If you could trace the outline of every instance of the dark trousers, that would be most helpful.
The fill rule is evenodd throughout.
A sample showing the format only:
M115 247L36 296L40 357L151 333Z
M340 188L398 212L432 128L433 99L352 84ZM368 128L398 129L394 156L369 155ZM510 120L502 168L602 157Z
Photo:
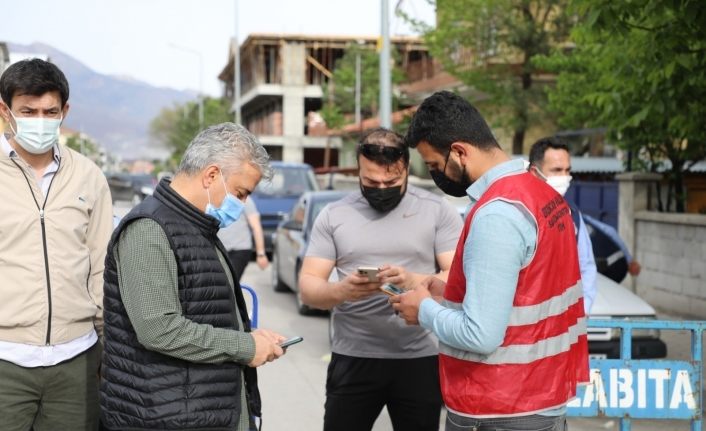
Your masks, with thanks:
M228 250L228 256L234 268L235 274L233 274L234 278L234 285L240 285L240 280L246 267L249 262L252 252L251 250Z
M534 415L514 417L477 419L461 416L448 411L445 429L447 431L567 431L566 416L550 416Z
M99 405L98 382L97 376L100 359L99 342L89 349L72 359L53 366L29 368L22 367L10 362L0 360L0 417L2 421L0 428L5 431L26 431L31 429L35 431L71 430L73 431L94 430L98 428Z
M383 407L387 406L394 430L406 431L423 430L438 430L439 426L442 401L440 392L437 356L409 359L385 359L357 358L333 353L327 376L324 431L360 431L371 430Z

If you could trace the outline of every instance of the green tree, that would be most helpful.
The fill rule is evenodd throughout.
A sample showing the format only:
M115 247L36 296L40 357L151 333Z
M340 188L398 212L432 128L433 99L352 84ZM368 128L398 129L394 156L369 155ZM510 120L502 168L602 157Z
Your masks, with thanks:
M200 130L199 125L199 111L198 102L192 101L182 104L176 104L170 108L164 108L157 117L153 119L150 125L150 133L154 139L171 150L170 165L177 166L187 146ZM223 99L206 97L204 100L203 127L233 120L228 102Z
M635 167L655 172L667 159L671 165L668 177L678 213L685 210L683 174L706 155L706 32L706 2L686 0L669 1L655 0L617 1L577 0L573 3L581 20L571 35L576 48L568 52L556 52L538 63L559 73L556 88L550 92L550 105L559 115L560 124L567 127L607 127L611 139L635 156L638 162ZM671 193L666 210L670 209Z
M479 95L477 103L482 104L485 112L489 112L498 124L513 129L512 151L516 154L522 154L526 129L544 113L546 98L543 87L536 85L536 78L539 72L533 62L535 57L549 53L551 48L566 41L572 23L565 11L569 0L427 0L436 5L437 25L433 27L405 16L415 27L422 31L425 40L433 56L440 61L444 69L456 77Z

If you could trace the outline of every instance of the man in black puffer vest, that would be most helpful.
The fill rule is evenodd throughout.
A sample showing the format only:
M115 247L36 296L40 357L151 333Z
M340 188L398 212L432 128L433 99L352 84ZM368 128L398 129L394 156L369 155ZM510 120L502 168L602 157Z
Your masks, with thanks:
M154 193L131 211L116 228L108 248L105 273L105 338L101 376L101 418L103 426L111 430L248 430L254 427L253 416L260 416L260 403L255 367L282 356L281 335L262 329L252 331L241 289L233 284L233 269L216 232L240 217L243 202L262 178L270 175L267 152L243 126L225 123L204 129L188 146L173 181L161 180Z

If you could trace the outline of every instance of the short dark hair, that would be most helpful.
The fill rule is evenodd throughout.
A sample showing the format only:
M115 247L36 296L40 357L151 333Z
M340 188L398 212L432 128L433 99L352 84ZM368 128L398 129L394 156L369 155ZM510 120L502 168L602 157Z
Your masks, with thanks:
M412 119L405 140L408 146L414 148L421 142L425 141L442 153L448 152L453 142L464 142L483 150L501 149L486 122L477 109L466 100L456 94L446 91L442 91L433 94L422 102Z
M530 149L529 158L530 165L539 166L543 161L547 149L564 150L570 154L569 146L557 137L546 137L540 139L534 143Z
M7 68L0 78L0 96L7 106L11 107L12 99L14 96L23 95L40 96L48 92L57 91L60 95L62 109L65 105L69 96L69 84L63 72L55 65L49 62L36 58L26 60L18 61Z
M405 167L409 165L410 156L408 147L405 144L403 136L391 130L383 128L376 128L364 134L356 148L356 161L361 156L379 165L388 166L393 164L402 159Z

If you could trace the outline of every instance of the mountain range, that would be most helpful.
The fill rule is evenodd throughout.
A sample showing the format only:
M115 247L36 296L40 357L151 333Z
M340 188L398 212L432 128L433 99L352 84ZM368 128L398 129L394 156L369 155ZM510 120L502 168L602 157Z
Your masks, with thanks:
M27 45L8 43L10 52L44 54L63 71L69 81L70 91L69 103L70 111L64 124L69 128L86 133L110 152L126 159L151 158L165 158L168 154L166 149L151 141L149 134L149 125L153 118L159 114L160 110L195 98L196 92L181 91L164 87L156 87L135 79L98 73L71 56L49 45L38 43Z

